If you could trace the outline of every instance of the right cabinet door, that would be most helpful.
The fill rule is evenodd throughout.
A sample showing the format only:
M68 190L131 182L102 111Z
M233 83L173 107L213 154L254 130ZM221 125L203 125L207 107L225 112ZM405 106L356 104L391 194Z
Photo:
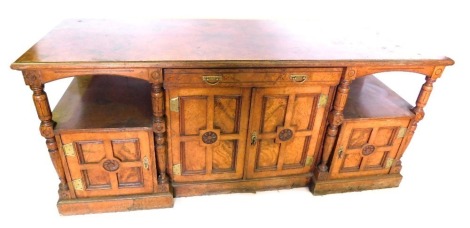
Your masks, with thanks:
M319 136L325 114L330 86L311 86L309 87L260 88L253 89L253 93L250 117L250 124L248 133L247 152L248 158L246 168L246 178L257 178L308 173L311 169L314 153L318 150Z
M331 178L343 178L373 175L388 174L391 166L394 161L410 120L408 119L397 119L360 120L354 121L345 121L341 129L331 167Z

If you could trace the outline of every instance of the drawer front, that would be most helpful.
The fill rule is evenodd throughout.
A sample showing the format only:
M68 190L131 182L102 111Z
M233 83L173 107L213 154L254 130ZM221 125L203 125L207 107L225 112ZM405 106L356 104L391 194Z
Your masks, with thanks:
M342 68L283 68L261 69L258 68L254 69L164 69L164 84L165 88L174 87L223 87L242 86L249 87L296 86L317 84L332 85L338 85L341 76Z
M345 121L342 126L333 158L331 168L331 178L345 178L374 175L388 174L396 156L409 123L411 119L405 118L396 118L394 119L375 119L367 120Z
M97 132L63 133L59 136L62 144L61 153L64 157L69 171L69 178L70 188L74 190L75 194L78 198L101 196L121 195L145 193L152 193L154 184L155 162L154 154L149 151L153 150L153 132L142 130L140 131L106 132Z

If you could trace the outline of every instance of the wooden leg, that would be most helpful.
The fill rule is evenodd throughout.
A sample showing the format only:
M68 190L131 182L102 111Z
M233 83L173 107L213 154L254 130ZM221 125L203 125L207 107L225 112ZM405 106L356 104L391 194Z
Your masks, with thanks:
M40 84L39 85L31 85L30 87L33 92L33 99L39 119L41 120L40 128L40 132L43 137L46 138L46 143L49 153L51 159L56 171L60 181L59 188L59 199L69 199L70 197L69 189L67 183L63 166L62 165L60 156L58 151L58 147L54 136L52 116L46 93L44 91L44 85Z
M349 92L349 87L352 81L351 77L351 71L348 71L342 78L335 97L333 110L329 113L328 120L328 126L324 142L322 154L321 161L318 167L318 173L316 173L316 180L325 180L328 176L329 166L328 168L330 158L337 138L339 126L343 123L343 112L347 99ZM353 72L352 76L354 76L354 70Z
M152 95L153 117L153 129L155 137L157 157L158 169L158 183L168 183L168 177L166 173L166 162L167 158L166 151L166 138L165 134L166 130L166 125L164 117L164 100L163 83L153 83L152 86Z
M397 154L395 163L390 172L391 173L399 173L401 169L401 157L411 141L418 124L424 117L425 113L424 112L424 108L427 103L433 88L433 84L436 80L435 78L427 76L426 81L422 86L418 97L416 102L416 106L411 111L416 115L411 121L410 127L409 127L404 139L399 150L398 154Z

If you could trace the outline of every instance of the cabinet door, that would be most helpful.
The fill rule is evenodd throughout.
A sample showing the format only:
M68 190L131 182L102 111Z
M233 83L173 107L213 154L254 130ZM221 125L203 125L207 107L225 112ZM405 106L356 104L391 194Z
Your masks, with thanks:
M62 143L62 149L69 169L71 181L77 197L84 197L150 193L153 189L153 182L155 170L155 166L153 152L153 133L150 131L122 131L124 132L80 133L62 133L60 136Z
M256 88L253 93L252 106L249 131L250 143L247 147L248 158L247 173L248 178L270 177L275 176L308 173L311 167L314 155L318 148L320 131L324 117L330 87L306 87L268 88Z
M381 120L369 120L347 121L343 123L333 159L331 169L331 178L342 178L363 176L370 175L387 174L395 158L404 134L409 123L409 119L383 119Z
M240 179L243 175L244 158L246 142L246 136L249 107L250 90L245 88L214 88L204 89L186 88L170 90L168 98L170 130L169 134L172 177L175 182L227 179Z

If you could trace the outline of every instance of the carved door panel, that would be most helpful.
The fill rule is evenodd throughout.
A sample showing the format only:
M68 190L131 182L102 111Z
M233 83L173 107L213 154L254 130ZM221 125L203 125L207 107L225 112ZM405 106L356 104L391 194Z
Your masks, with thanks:
M71 183L77 197L86 197L148 193L152 192L154 184L155 163L154 155L149 151L153 151L153 133L150 131L133 131L93 133L88 132L84 133L63 133L60 135L63 154L70 172Z
M389 173L390 168L393 163L407 127L409 123L409 119L387 119L385 120L371 120L345 121L341 129L331 167L331 178L343 178L370 175L386 174Z
M314 155L318 148L320 131L325 114L327 101L330 87L325 86L308 87L266 88L254 88L252 103L249 132L250 141L247 147L248 160L247 167L247 178L255 178L307 173L310 171Z
M187 88L170 90L168 98L170 130L169 134L171 169L174 182L226 179L241 179L243 175L244 157L245 153L247 125L249 109L250 89L244 88L214 88L208 89Z

